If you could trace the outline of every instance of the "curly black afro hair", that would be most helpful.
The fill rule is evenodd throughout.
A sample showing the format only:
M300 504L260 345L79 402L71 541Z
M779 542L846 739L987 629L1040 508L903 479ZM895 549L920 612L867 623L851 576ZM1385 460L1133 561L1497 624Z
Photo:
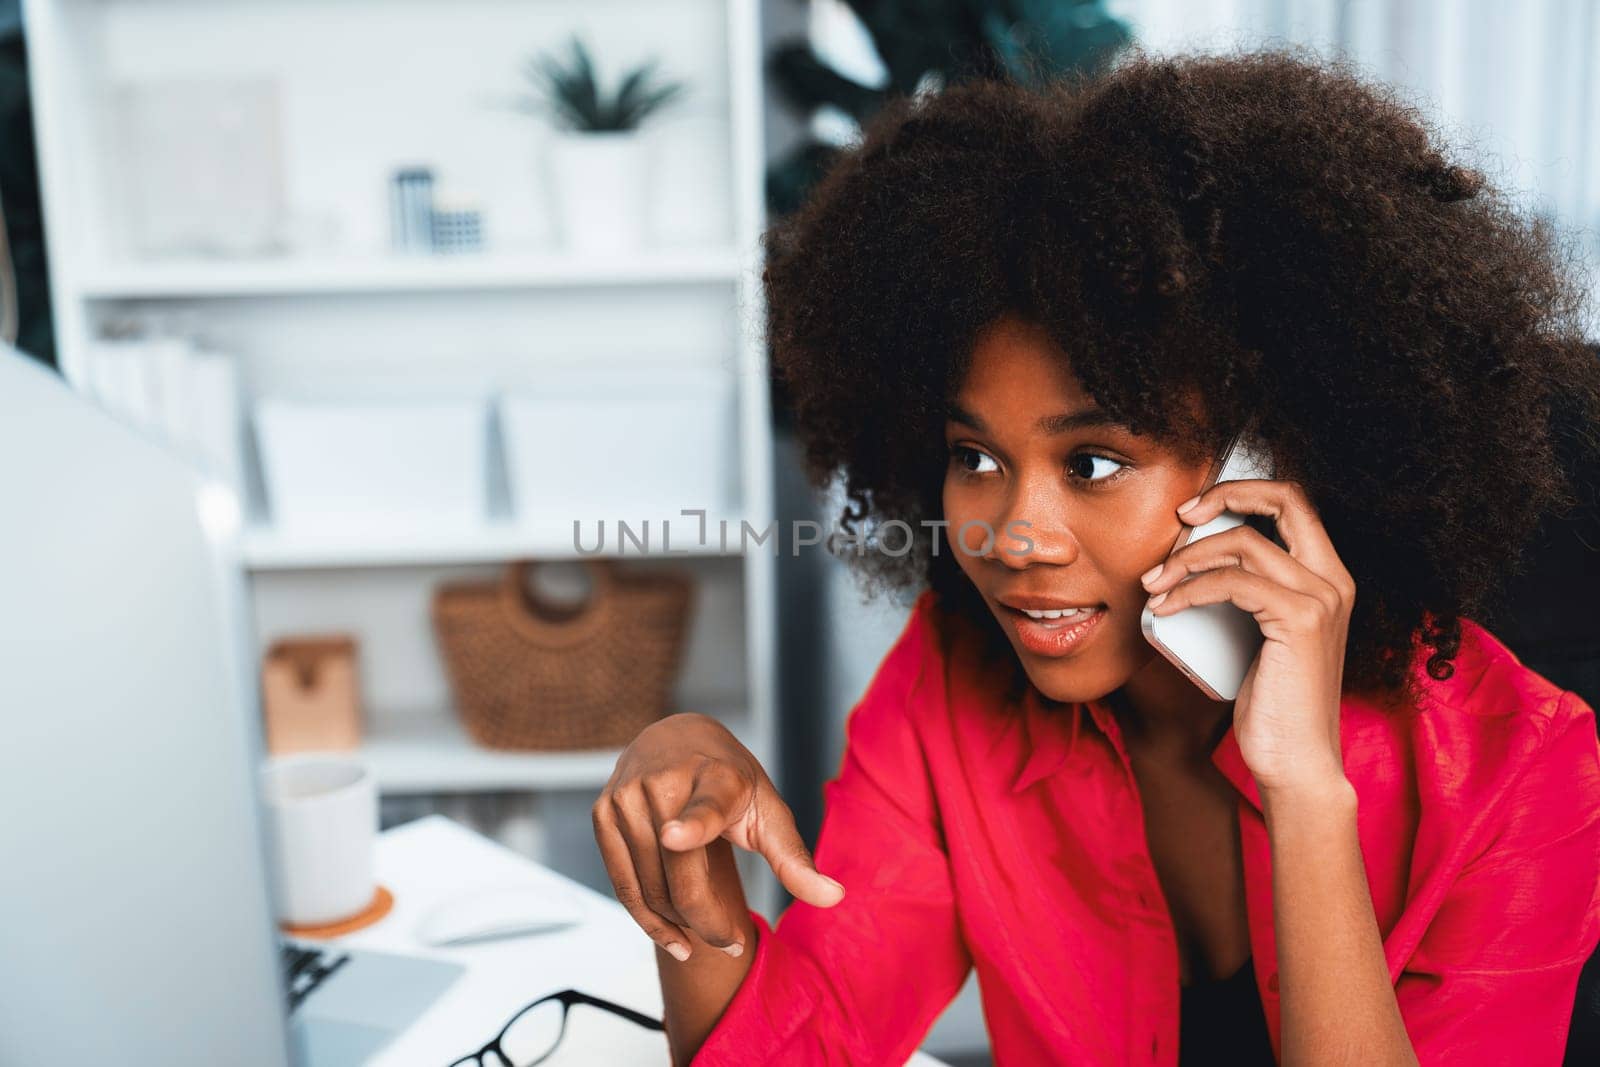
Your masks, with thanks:
M1559 445L1573 439L1586 456L1600 449L1600 364L1582 340L1587 280L1575 252L1540 218L1529 220L1475 170L1448 159L1418 109L1346 64L1293 48L1219 55L1156 58L1134 49L1099 76L1059 79L1039 87L987 80L889 103L836 162L800 208L764 235L767 329L775 373L788 391L811 482L844 492L835 535L870 544L881 523L898 518L915 532L911 551L849 553L869 589L933 588L940 604L1000 633L949 551L933 552L945 468L944 417L980 329L1008 313L1046 328L1091 396L1130 426L1192 457L1211 454L1252 420L1288 478L1304 484L1357 587L1344 672L1349 690L1416 695L1410 674L1422 654L1431 677L1449 677L1465 617L1476 617L1525 562L1523 550L1546 514L1565 514L1579 499ZM1177 397L1197 388L1205 410L1195 419Z

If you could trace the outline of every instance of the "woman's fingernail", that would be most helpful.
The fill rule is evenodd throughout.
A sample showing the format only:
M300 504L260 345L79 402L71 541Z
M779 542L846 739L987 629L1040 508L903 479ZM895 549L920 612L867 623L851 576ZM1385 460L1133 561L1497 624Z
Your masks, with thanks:
M730 956L736 958L743 954L744 946L742 942L737 942L723 947L723 950Z
M839 889L842 893L846 890L842 883L831 877L823 875L824 879L829 883Z
M1164 567L1164 563L1155 566L1141 576L1141 583L1148 584L1153 581L1160 574Z
M1157 606L1167 597L1168 593L1167 592L1163 592L1150 599L1148 606L1153 607Z
M1200 496L1196 495L1180 505L1177 510L1181 513L1187 511L1199 502Z
M680 962L684 962L688 960L690 954L688 949L680 943L676 942L670 942L665 945L666 950Z

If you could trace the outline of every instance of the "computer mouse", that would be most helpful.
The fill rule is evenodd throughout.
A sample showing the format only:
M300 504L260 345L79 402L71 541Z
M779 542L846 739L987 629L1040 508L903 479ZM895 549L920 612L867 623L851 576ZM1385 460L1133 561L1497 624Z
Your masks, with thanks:
M512 886L472 890L443 901L423 915L414 932L419 940L431 946L440 947L560 930L583 922L581 903L573 896L551 886Z

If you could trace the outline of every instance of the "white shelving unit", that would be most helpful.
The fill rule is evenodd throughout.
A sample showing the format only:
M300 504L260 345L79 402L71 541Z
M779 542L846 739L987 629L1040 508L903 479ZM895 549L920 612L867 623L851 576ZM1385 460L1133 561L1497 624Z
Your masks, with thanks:
M719 369L736 380L738 502L728 521L765 530L772 522L771 434L761 312L759 236L763 228L759 0L459 0L451 4L356 0L24 0L60 366L72 385L89 392L90 349L113 321L178 316L211 348L235 358L246 404L271 395L390 395L398 381L483 392L526 388L587 367ZM507 753L474 746L456 719L427 624L429 596L442 580L494 576L513 557L574 558L570 521L513 519L502 499L478 528L449 533L407 528L347 529L312 535L276 528L256 470L246 504L251 520L242 549L253 595L258 648L293 632L353 632L361 643L365 748L385 794L596 792L610 775L618 752ZM342 237L263 259L140 259L130 254L112 101L119 88L178 79L270 78L278 90L283 192L290 216L336 220ZM495 103L521 90L519 65L530 52L560 50L575 30L587 36L605 78L619 67L657 56L663 74L691 82L691 94L652 125L679 192L704 188L704 240L662 240L634 254L574 255L562 249L542 181L546 126ZM687 568L697 579L696 610L674 705L718 714L766 766L775 766L775 549L683 540L668 553L624 551L622 566ZM442 256L387 253L387 177L397 165L434 163L450 190L468 189L486 211L486 250ZM741 855L753 905L771 910L778 888L765 867ZM660 203L676 222L698 201ZM551 442L554 457L583 441Z
M97 300L152 298L429 292L594 286L681 285L736 281L742 268L734 249L717 248L706 250L657 250L625 258L597 258L590 256L483 254L433 257L423 261L397 257L351 257L322 260L310 258L258 263L226 263L184 262L141 265L114 264L90 270L79 280L83 296Z
M520 555L551 559L577 559L570 524L555 520L529 524L491 517L478 529L462 533L409 530L374 530L303 534L259 526L247 530L243 543L243 558L248 569L259 572L313 568L324 569L356 566L491 562ZM618 555L622 559L667 554L708 557L740 555L739 539L731 533L724 548L723 539L712 534L702 543L694 533L698 523L680 519L671 521L675 539L663 541L660 524L649 526L649 553L636 553L631 540ZM725 522L730 530L738 530L737 518L709 516L707 522L714 532ZM584 536L594 537L591 529Z
M365 753L384 794L399 794L471 791L513 791L526 789L530 780L547 789L564 788L598 789L609 778L622 749L602 749L560 753L525 753L487 750L475 744L446 711L392 727L366 744Z
M470 786L472 791L514 791L527 788L528 781L539 781L544 788L598 789L609 779L622 749L603 749L556 753L494 751L476 745L450 713L442 712L398 720L366 745L366 755L383 791L390 794L456 792ZM743 708L706 709L744 733Z

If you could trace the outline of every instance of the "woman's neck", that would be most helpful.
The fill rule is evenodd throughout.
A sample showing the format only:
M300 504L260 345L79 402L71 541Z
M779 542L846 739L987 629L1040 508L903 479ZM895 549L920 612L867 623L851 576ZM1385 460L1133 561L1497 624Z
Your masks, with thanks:
M1198 761L1207 761L1232 722L1233 702L1213 701L1159 653L1153 657L1121 687L1106 698L1115 713L1127 743Z

